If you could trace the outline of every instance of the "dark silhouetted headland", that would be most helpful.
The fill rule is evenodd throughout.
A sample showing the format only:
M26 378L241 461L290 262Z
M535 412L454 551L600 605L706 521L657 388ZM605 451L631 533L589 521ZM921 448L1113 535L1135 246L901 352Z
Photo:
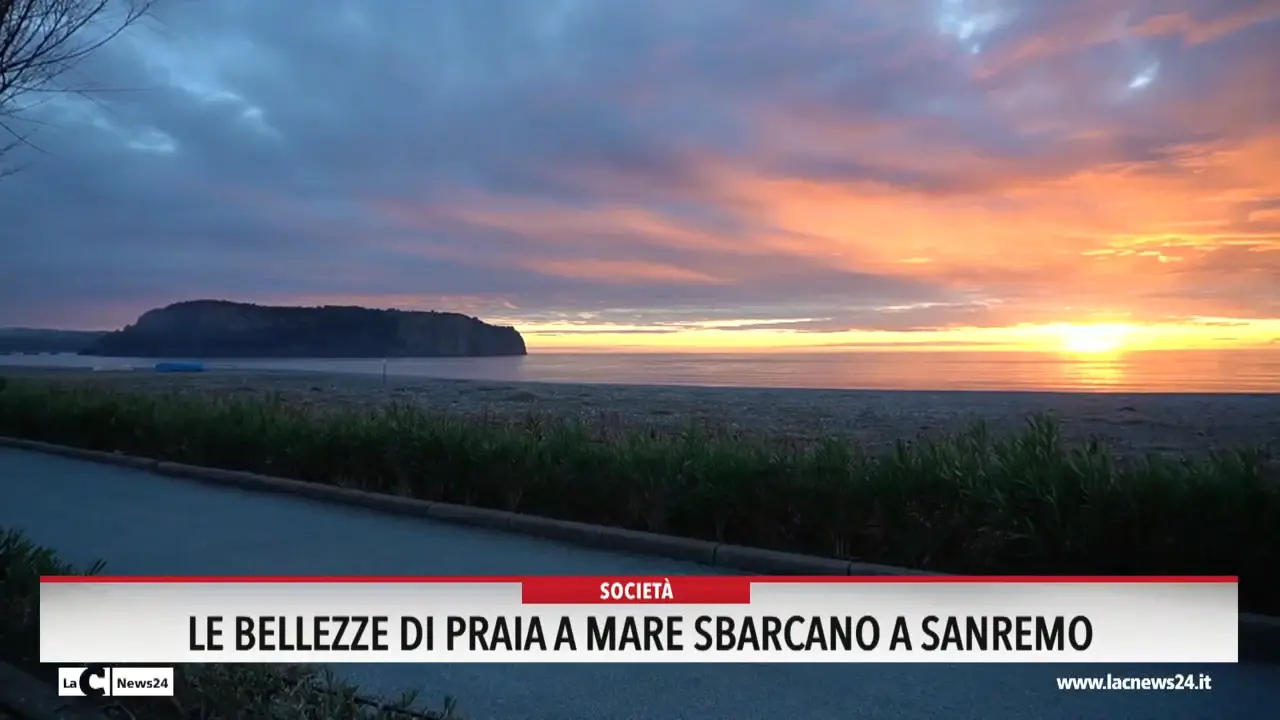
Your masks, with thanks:
M23 328L0 328L0 354L19 353L77 353L87 348L106 334L105 331L77 331Z
M342 358L510 356L527 354L523 338L515 328L491 325L469 316L453 313L398 311L346 306L304 307L276 307L216 300L197 300L178 303L143 313L134 324L104 335L81 352L86 355L133 357L262 358Z

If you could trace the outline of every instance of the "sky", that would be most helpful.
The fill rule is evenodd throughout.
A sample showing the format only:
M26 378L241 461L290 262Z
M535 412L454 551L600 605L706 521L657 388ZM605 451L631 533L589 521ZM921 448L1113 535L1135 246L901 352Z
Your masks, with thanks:
M736 349L886 347L1026 347L1056 341L1069 346L1184 347L1274 344L1280 336L1280 0L331 0L159 0L153 14L62 78L68 92L29 97L18 115L34 142L2 158L19 171L0 181L0 325L118 328L149 308L187 299L220 298L275 304L342 304L459 311L520 328L531 349Z

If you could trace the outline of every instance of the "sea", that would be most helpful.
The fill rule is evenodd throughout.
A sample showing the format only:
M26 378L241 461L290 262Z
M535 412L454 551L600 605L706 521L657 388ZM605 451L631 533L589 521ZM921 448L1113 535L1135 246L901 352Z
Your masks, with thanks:
M1280 393L1280 349L1147 351L1099 355L1078 355L1062 353L941 351L885 351L739 354L699 353L592 353L536 352L523 357L412 359L365 359L203 360L206 369L291 370L513 382L522 381L572 383L944 391L953 390L1149 393ZM104 371L151 370L157 359L88 357L72 355L0 355L0 367L17 365L90 369Z

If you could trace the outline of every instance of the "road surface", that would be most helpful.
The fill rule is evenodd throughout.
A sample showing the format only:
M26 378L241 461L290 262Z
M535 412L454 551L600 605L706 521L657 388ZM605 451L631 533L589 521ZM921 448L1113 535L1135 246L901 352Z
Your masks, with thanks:
M1280 705L1280 667L1250 665L1186 667L843 665L343 665L338 672L374 695L417 688L430 704L450 694L459 699L461 711L474 720L767 720L931 719L1016 720L1099 718L1164 720L1261 717ZM79 565L103 558L111 575L193 575L675 575L715 572L690 563L581 549L553 542L303 500L214 487L139 471L0 448L0 527L21 528L34 540ZM1063 692L1056 689L1054 677L1084 674L1164 675L1191 671L1211 673L1215 688L1207 692Z

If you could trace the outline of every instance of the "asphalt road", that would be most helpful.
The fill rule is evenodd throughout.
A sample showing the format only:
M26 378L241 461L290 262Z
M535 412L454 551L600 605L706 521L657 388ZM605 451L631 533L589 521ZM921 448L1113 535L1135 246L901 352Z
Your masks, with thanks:
M475 720L777 720L923 719L1017 720L1099 718L1191 720L1264 717L1280 704L1280 667L1248 665L1192 666L1083 666L721 665L651 666L601 665L343 665L337 671L374 695L416 688L429 703L451 694L460 700L460 710ZM375 513L328 504L213 487L132 470L0 448L0 527L17 527L76 564L106 559L109 574L364 575L671 575L712 573L712 569L681 562L593 551L537 539ZM1056 676L1159 675L1190 671L1211 673L1215 688L1207 692L1119 692L1069 693L1056 690Z

